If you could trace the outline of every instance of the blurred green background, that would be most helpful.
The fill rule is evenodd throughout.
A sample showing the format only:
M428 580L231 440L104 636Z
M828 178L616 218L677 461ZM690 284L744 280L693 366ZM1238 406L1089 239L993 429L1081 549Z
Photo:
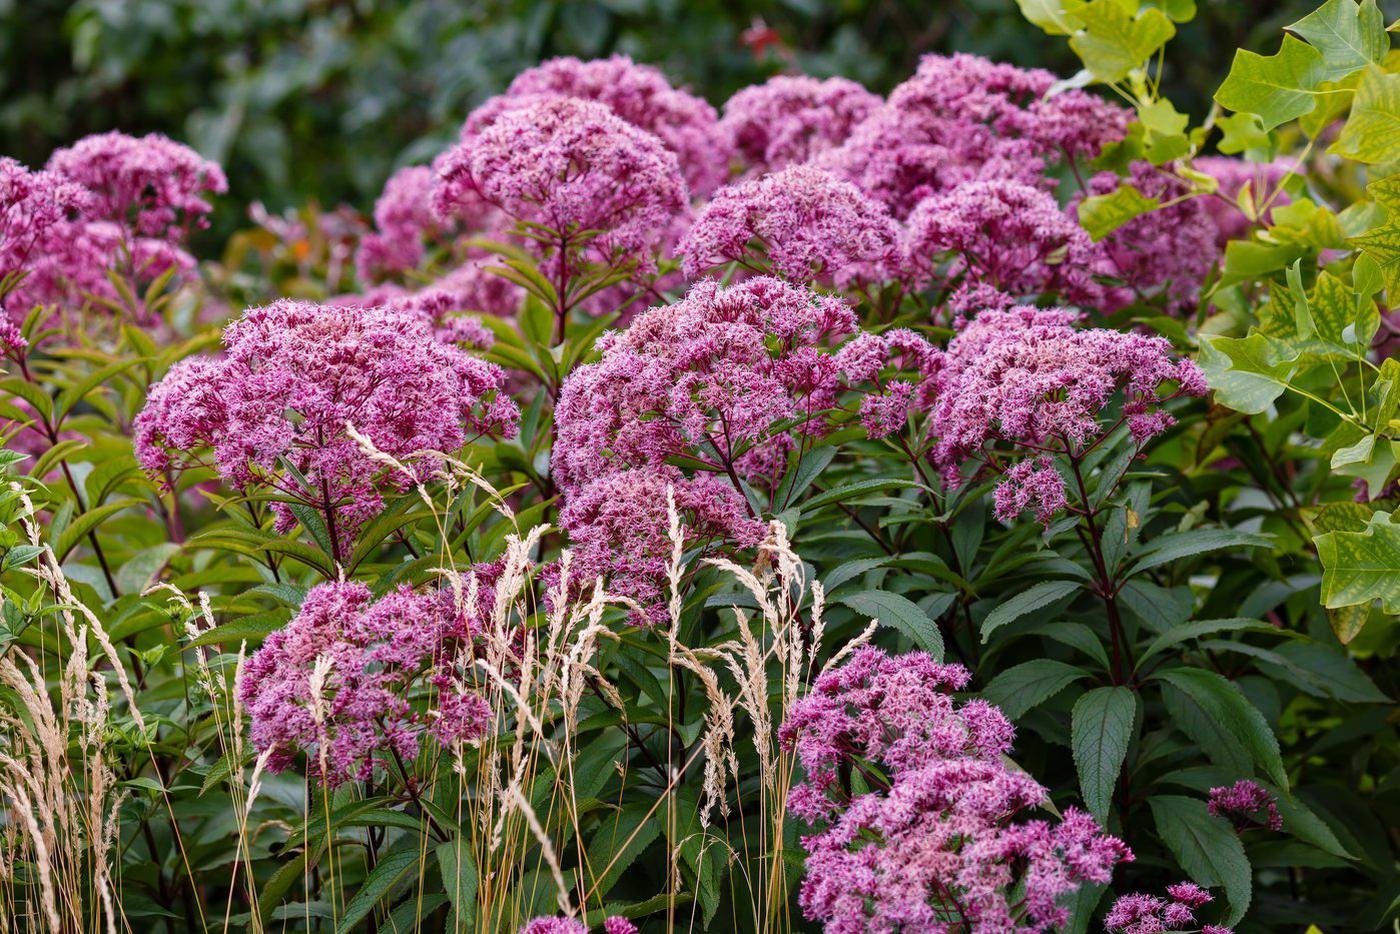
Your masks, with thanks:
M910 73L923 52L961 50L1071 75L1078 66L1062 40L1045 37L1023 20L1013 0L788 0L776 4L721 0L221 0L0 0L0 152L39 166L52 149L87 133L119 127L129 132L162 131L193 145L228 169L233 204L220 207L217 233L241 224L247 203L258 199L275 209L313 199L327 206L344 201L366 211L392 168L429 158L451 141L468 110L541 58L567 53L589 58L621 51L660 67L719 106L736 88L784 70L848 75L883 93ZM1272 53L1281 27L1316 5L1314 0L1200 0L1198 17L1170 47L1167 80L1172 97L1201 116L1237 45Z

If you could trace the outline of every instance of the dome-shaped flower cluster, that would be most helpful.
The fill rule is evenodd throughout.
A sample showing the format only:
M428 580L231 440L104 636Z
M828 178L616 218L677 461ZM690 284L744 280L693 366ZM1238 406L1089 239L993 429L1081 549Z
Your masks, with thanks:
M701 209L679 247L686 274L693 278L712 266L733 262L798 283L822 281L844 286L855 280L878 282L891 277L899 262L899 230L882 205L869 199L856 187L823 170L807 165L799 165L722 189Z
M789 811L808 822L827 826L802 840L808 855L799 901L808 919L823 922L827 931L907 930L1044 931L1068 921L1064 897L1084 884L1107 882L1116 863L1133 859L1123 842L1105 834L1088 814L1068 807L1060 823L1015 818L1047 801L1047 791L1027 775L1004 764L1014 731L998 708L979 700L958 703L951 694L967 685L969 673L958 665L941 665L921 651L894 657L870 646L859 648L843 666L819 676L810 695L797 703L779 731L784 746L795 751L807 777L789 793ZM851 776L859 774L870 791L857 794L851 790Z
M720 126L731 140L737 157L750 172L761 173L811 161L819 155L844 143L853 129L881 105L881 99L858 83L841 77L820 80L807 76L779 75L764 83L739 90L724 106Z
M419 452L453 453L474 436L513 434L519 414L514 403L501 392L503 373L496 367L439 340L426 319L387 307L333 306L286 300L248 311L225 331L225 356L184 360L150 390L146 408L136 420L136 451L141 464L155 476L198 460L200 451L210 450L219 475L239 489L266 486L319 511L338 550L344 550L360 526L381 507L383 486L400 487L413 478L387 475L347 432L351 425L384 452L404 460ZM277 502L278 530L288 531L297 523L293 509Z
M286 627L271 634L245 666L239 687L240 698L250 712L252 740L259 751L269 752L268 767L275 772L292 766L299 754L306 754L308 770L333 787L347 780L368 780L382 756L412 762L425 735L447 746L477 738L489 731L493 717L489 703L465 686L460 661L473 659L472 640L479 627L479 607L461 607L449 589L418 593L403 587L375 601L366 585L355 582L331 582L312 588L295 618Z
M1102 413L1116 397L1121 399L1120 417L1139 444L1169 428L1174 420L1161 404L1179 394L1205 395L1207 386L1195 363L1175 357L1166 338L1102 329L1077 329L1078 314L1066 310L1020 307L1005 311L984 311L957 335L942 358L931 415L940 437L932 457L952 483L958 482L964 463L974 457L998 458L995 447L1009 447L1013 458L1038 451L1033 467L1019 467L1007 476L997 502L1003 518L1009 519L1028 504L1037 503L1042 520L1064 504L1063 484L1045 452L1074 454L1115 426L1104 424Z

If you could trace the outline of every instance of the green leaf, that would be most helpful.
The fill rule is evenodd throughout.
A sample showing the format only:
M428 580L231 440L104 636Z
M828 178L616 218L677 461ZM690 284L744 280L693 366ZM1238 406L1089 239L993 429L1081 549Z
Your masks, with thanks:
M1154 211L1160 204L1159 199L1146 197L1130 184L1123 183L1110 194L1087 197L1078 205L1077 214L1080 225L1088 232L1094 241L1100 241L1110 233L1135 218Z
M1249 547L1272 547L1274 543L1271 537L1227 529L1196 529L1190 531L1165 534L1151 540L1142 550L1139 559L1128 572L1128 576L1183 558L1225 549L1239 549Z
M1012 622L1031 612L1041 608L1070 595L1080 588L1080 582L1067 580L1041 581L1004 602L991 611L982 623L981 630L982 642L986 643L991 633L1002 626Z
M257 646L271 633L283 627L291 616L287 610L277 610L269 612L250 615L215 627L203 632L187 644L190 648L213 645L229 645L233 646L246 641L251 646Z
M1175 26L1165 13L1152 6L1133 11L1137 3L1125 3L1121 0L1094 0L1084 5L1079 17L1084 27L1070 38L1069 44L1093 76L1103 82L1121 81L1131 72L1143 66L1176 32Z
M1216 122L1223 135L1217 147L1223 154L1234 155L1249 150L1268 148L1273 140L1257 115L1249 113L1237 113L1220 118Z
M348 934L383 899L389 896L396 885L408 874L409 870L421 866L420 841L415 838L407 838L388 853L382 855L379 862L358 888L341 915L337 929L340 934Z
M1327 0L1324 5L1286 28L1304 39L1323 55L1324 80L1338 80L1371 63L1381 63L1390 47L1382 15L1374 0L1366 0L1358 5L1354 0Z
M1279 53L1266 57L1243 49L1237 50L1228 76L1213 96L1217 103L1233 112L1258 114L1266 131L1310 112L1315 107L1314 92L1320 82L1324 80L1325 68L1322 54L1310 45L1291 35L1285 35Z
M1257 332L1242 339L1216 336L1203 336L1198 361L1219 404L1250 415L1262 413L1285 391L1297 365L1295 359L1280 359L1280 347L1265 335Z
M1121 686L1095 688L1085 693L1075 704L1072 714L1071 743L1084 801L1090 812L1102 823L1106 821L1116 783L1127 753L1137 710L1137 697L1131 689Z
M649 816L649 805L644 802L634 802L624 807L615 820L607 822L595 833L588 845L589 867L588 881L590 893L597 896L606 895L623 873L661 833L661 822Z
M1400 224L1394 220L1400 213L1396 208L1389 208L1390 214L1386 222L1350 239L1351 243L1375 263L1384 281L1387 294L1393 301L1400 294Z
M123 499L94 508L76 517L61 533L54 547L54 553L57 560L62 563L83 537L97 528L103 521L121 511L141 502L135 499Z
M1350 114L1338 140L1330 147L1329 152L1364 163L1373 164L1392 162L1400 158L1400 74L1389 74L1374 65L1366 68L1354 97Z
M1204 636L1221 632L1254 630L1275 631L1274 627L1259 620L1246 618L1228 618L1196 621L1172 629L1156 638L1138 657L1136 665L1140 668L1146 660L1175 645Z
M1164 697L1179 726L1195 741L1212 760L1225 767L1236 762L1227 749L1222 749L1215 734L1219 731L1233 739L1274 783L1286 789L1289 783L1282 763L1277 740L1263 716L1234 684L1215 672L1192 668L1174 668L1158 672L1153 678L1165 682ZM1202 716L1213 724L1214 730L1202 730Z
M936 622L914 603L901 595L879 591L864 591L843 597L838 601L864 616L878 621L880 625L891 627L905 634L921 649L938 659L943 657L944 643Z
M1049 35L1071 35L1083 26L1084 22L1080 14L1085 5L1084 0L1017 0L1022 16Z
M1400 524L1395 523L1393 514L1378 512L1374 514L1363 532L1335 531L1316 536L1313 540L1323 567L1322 596L1324 606L1332 609L1380 600L1385 613L1400 614Z
M920 488L920 484L903 478L886 477L860 480L846 482L817 494L802 504L801 511L804 516L822 507L840 502L849 502L869 494L891 489Z
M1183 869L1194 882L1206 888L1224 887L1231 909L1224 923L1232 925L1242 918L1249 906L1252 894L1252 869L1239 837L1225 820L1210 815L1206 802L1183 796L1163 795L1149 798L1148 802L1158 834Z
M1009 719L1016 720L1029 710L1049 699L1071 684L1088 676L1087 669L1051 659L1036 659L1009 668L997 675L982 692L982 697L1000 707Z
M478 876L471 848L468 842L459 838L455 841L443 843L436 848L436 854L442 879L456 916L454 930L473 930L474 926L478 883Z

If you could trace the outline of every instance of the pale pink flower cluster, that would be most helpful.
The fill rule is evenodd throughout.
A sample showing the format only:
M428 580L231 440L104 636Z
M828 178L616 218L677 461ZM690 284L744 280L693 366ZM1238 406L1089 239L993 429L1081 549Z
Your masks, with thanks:
M655 568L657 535L665 532L665 486L675 486L678 503L700 521L701 535L722 532L740 545L751 544L763 533L745 498L743 483L775 487L801 432L821 432L841 385L830 343L856 329L855 318L845 302L765 276L724 288L712 281L699 282L680 302L647 310L624 331L611 332L599 340L600 362L577 368L565 383L558 402L552 472L565 494L564 524L583 567ZM635 573L613 582L647 594L654 586ZM683 460L693 477L667 467Z
M931 456L951 483L959 482L963 465L971 458L984 458L997 467L1001 448L1010 448L1011 458L1033 455L1005 477L996 498L999 516L1006 520L1033 503L1043 521L1065 504L1063 482L1050 461L1054 453L1077 456L1121 422L1126 424L1139 445L1170 427L1175 420L1161 406L1178 395L1204 395L1208 386L1194 362L1175 357L1166 338L1103 329L1077 329L1078 314L1067 310L1019 307L1004 311L983 311L951 341L937 375L931 416L940 436ZM1117 399L1122 403L1116 422L1105 424L1105 410Z
M782 744L795 752L807 776L789 792L788 810L809 823L828 825L802 841L808 856L799 900L806 917L839 934L881 930L964 932L1041 932L1068 921L1067 897L1086 882L1107 883L1116 864L1133 859L1123 842L1103 833L1089 814L1067 807L1060 823L1014 819L1047 801L1047 791L1026 774L1005 765L1014 729L997 708L978 699L959 703L952 694L966 686L970 674L960 666L939 664L922 651L895 657L868 645L856 651L845 665L821 675L779 730ZM870 791L858 794L851 789L856 774Z
M483 132L505 112L548 98L571 98L602 103L622 120L658 138L676 157L690 191L705 196L721 183L728 174L730 153L726 134L719 129L715 109L703 99L672 86L656 67L636 63L627 56L620 55L586 62L569 56L549 60L516 76L506 93L488 101L471 114L463 129L464 140Z
M197 357L180 362L153 388L135 426L137 456L146 471L159 476L198 460L199 452L210 449L218 473L241 491L265 485L320 513L336 549L345 550L361 525L381 508L384 488L400 489L414 478L383 470L347 432L352 425L384 452L402 460L421 452L453 453L474 437L512 435L519 417L515 404L501 392L503 374L498 368L438 339L426 318L389 307L334 306L284 300L247 311L224 332L225 355L219 358ZM278 531L289 531L298 520L287 503L275 503ZM412 470L427 471L431 463L418 460Z
M799 165L719 190L698 214L679 246L687 276L694 278L710 267L735 262L760 273L769 272L796 283L831 282L843 287L855 281L878 282L891 277L898 270L900 254L899 229L883 207L855 187L824 170L808 165Z
M473 658L472 642L489 597L478 597L479 607L461 607L450 589L416 593L404 586L375 601L366 585L356 582L330 582L311 589L294 620L271 635L245 665L238 692L251 717L251 736L258 751L271 753L267 764L272 771L287 769L304 753L308 771L332 788L347 780L369 780L376 769L413 761L426 735L447 746L482 737L491 728L493 712L485 700L467 687L472 673L460 671L460 660Z
M739 90L724 106L721 127L732 142L735 154L748 171L757 174L811 161L819 155L844 143L855 126L862 122L882 104L881 98L854 81L840 77L819 80L811 77L779 75L764 83Z
M545 97L504 111L479 133L470 136L440 159L434 207L444 217L478 213L482 201L518 222L522 233L546 262L567 264L580 252L591 261L605 266L653 268L655 254L673 221L687 209L687 191L675 155L655 136L623 120L604 104L568 97Z
M1255 782L1243 778L1228 786L1214 787L1209 790L1208 813L1228 820L1237 831L1262 827L1274 832L1282 831L1283 821L1273 794Z
M1106 930L1114 934L1158 934L1195 927L1195 911L1211 902L1212 898L1206 890L1190 881L1167 886L1167 898L1137 893L1121 896L1113 904L1104 921ZM1201 934L1232 934L1230 929L1216 925L1206 925L1200 929Z
M44 172L32 173L10 160L5 160L0 201L5 207L5 243L0 265L7 266L23 255L25 279L6 299L6 307L17 315L35 305L65 302L79 307L95 297L120 304L121 296L108 277L115 272L136 292L168 272L190 273L196 262L183 246L189 231L207 226L208 195L224 192L228 186L221 169L186 147L156 133L141 138L111 132L90 136L52 154ZM138 318L145 318L144 308L131 309Z

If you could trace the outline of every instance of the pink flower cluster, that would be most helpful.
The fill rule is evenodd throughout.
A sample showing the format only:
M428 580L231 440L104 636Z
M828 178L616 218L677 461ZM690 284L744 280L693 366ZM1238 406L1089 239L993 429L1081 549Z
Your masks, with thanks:
M1228 820L1237 831L1260 827L1276 832L1282 829L1283 823L1275 797L1268 791L1253 781L1242 779L1229 786L1214 787L1209 790L1208 813Z
M709 193L728 176L729 149L726 134L718 128L716 111L701 98L671 86L663 74L654 67L638 64L626 56L618 55L607 59L584 61L571 57L555 58L518 74L505 93L486 102L470 116L463 130L464 141L480 134L504 113L548 98L566 98L600 102L629 124L658 138L676 157L690 191L702 196Z
M916 279L926 283L933 277L934 260L950 254L954 259L947 277L990 287L1015 298L1057 296L1070 304L1095 300L1100 290L1091 277L1096 250L1088 235L1045 191L1015 180L999 179L964 183L945 193L924 199L908 218L905 248Z
M1105 143L1121 137L1129 121L1127 111L1074 89L1046 97L1055 77L1046 71L1021 69L961 53L950 57L925 55L915 75L894 89L885 103L857 126L843 145L821 158L872 196L885 203L898 219L906 218L924 197L945 193L966 181L1004 179L1041 187L1051 184L1043 173L1048 164L1063 159L1080 160L1094 156Z
M856 82L839 77L820 80L806 76L782 76L771 77L766 83L741 89L724 106L720 127L731 139L736 156L752 173L759 174L810 161L845 142L853 130L882 104L881 99Z
M1145 197L1157 199L1165 206L1126 222L1098 243L1094 272L1122 284L1104 295L1101 301L1104 311L1111 312L1134 302L1161 296L1167 310L1180 313L1195 307L1203 283L1214 269L1222 253L1217 243L1220 232L1204 197L1188 197L1189 187L1182 179L1144 161L1132 164L1127 182ZM1126 181L1111 172L1096 175L1088 181L1088 195L1108 195Z
M854 281L878 282L891 277L899 265L899 229L882 205L870 199L853 185L810 165L799 165L719 190L698 214L679 246L686 275L693 278L712 266L735 262L758 272L769 272L796 283L823 281L845 286Z
M417 268L424 262L426 245L445 236L447 226L431 208L436 176L434 169L427 166L409 166L394 173L387 181L374 209L375 231L364 237L356 253L356 268L362 283L374 283Z
M357 582L330 582L312 588L295 618L284 628L271 634L246 664L238 691L250 714L252 739L258 751L270 751L269 769L280 772L305 753L309 771L333 787L347 780L369 780L377 764L391 758L405 763L415 759L424 735L446 745L474 740L489 731L494 715L485 700L465 687L456 664L459 654L472 658L471 641L477 631L480 607L461 608L449 589L416 594L405 586L375 601L367 587Z
M562 917L538 917L523 925L517 934L588 934L588 925L580 920ZM630 920L622 916L609 916L604 920L603 929L606 934L637 934L638 929Z
M440 159L439 182L434 194L435 209L445 217L478 215L482 201L522 224L521 231L547 261L566 264L582 250L591 260L605 266L652 268L655 252L675 219L687 209L687 193L675 155L655 136L623 120L604 104L570 97L546 97L503 111L482 132L470 136Z
M599 340L600 362L575 369L563 387L557 407L552 471L565 494L564 522L582 568L655 567L656 533L664 533L665 499L665 485L675 486L679 505L693 512L704 530L722 531L739 544L752 544L762 532L747 503L742 483L776 486L799 435L823 430L825 413L835 402L840 384L834 357L825 350L830 342L857 329L853 313L841 300L763 276L724 289L712 281L699 282L680 302L647 310L624 331L611 332ZM697 472L691 477L667 467L680 459ZM650 592L635 573L624 586Z
M6 307L14 313L27 312L33 305L63 302L82 306L93 296L118 304L121 297L107 276L117 272L136 292L170 270L189 272L196 264L182 244L190 230L205 227L211 206L205 196L224 192L228 185L219 166L198 156L193 150L156 133L141 138L110 132L84 138L71 147L54 151L43 173L28 172L11 160L5 160L0 201L5 207L5 245L0 248L0 266L7 268L23 256L26 279L6 300ZM140 318L144 308L131 309Z
M1114 903L1104 921L1106 929L1114 934L1159 934L1163 932L1181 930L1195 925L1195 911L1213 900L1207 891L1190 881L1167 886L1167 899L1139 893L1121 896ZM1230 929L1217 925L1204 925L1200 934L1231 934Z
M979 457L1001 468L997 445L1038 453L1009 472L997 494L998 515L1006 521L1034 502L1043 522L1065 505L1063 482L1051 463L1053 453L1076 456L1124 421L1139 445L1175 423L1161 404L1180 395L1204 395L1208 386L1194 362L1174 357L1169 341L1163 338L1104 329L1077 329L1078 314L1066 310L1019 307L1004 311L984 311L951 341L937 374L931 416L940 436L931 456L951 483L958 483L964 462ZM1115 399L1121 399L1121 411L1114 423L1104 424L1104 412Z
M48 257L63 249L62 241L71 220L91 206L91 199L85 189L53 172L29 170L14 159L0 158L0 301L5 309L21 317L35 301L36 294L25 287L25 279L46 266ZM7 347L17 347L18 330L4 339ZM6 317L2 326L13 330L14 324Z
M137 457L148 472L157 476L195 460L200 449L211 449L219 475L242 491L263 485L319 511L337 552L345 550L361 525L381 508L384 487L400 488L414 477L385 475L382 466L369 458L346 430L351 424L383 451L403 460L419 452L455 452L474 436L513 434L519 415L514 403L501 392L503 374L498 368L438 340L427 319L388 307L333 306L286 300L248 311L225 330L225 357L182 360L152 389L135 425ZM286 502L274 503L279 531L290 531L298 519Z
M826 822L826 828L802 840L808 855L799 901L807 917L840 934L884 929L959 932L1044 931L1069 920L1064 898L1086 882L1107 883L1116 864L1133 859L1123 842L1103 833L1089 814L1068 807L1060 824L1013 818L1044 803L1047 791L1024 773L1007 767L1002 757L1010 750L1014 730L998 708L977 699L958 703L951 694L967 685L969 673L959 666L939 664L922 651L893 657L869 645L858 650L844 666L822 674L780 728L780 742L796 753L807 776L789 792L788 810L810 823ZM855 794L850 784L858 773L869 792Z

